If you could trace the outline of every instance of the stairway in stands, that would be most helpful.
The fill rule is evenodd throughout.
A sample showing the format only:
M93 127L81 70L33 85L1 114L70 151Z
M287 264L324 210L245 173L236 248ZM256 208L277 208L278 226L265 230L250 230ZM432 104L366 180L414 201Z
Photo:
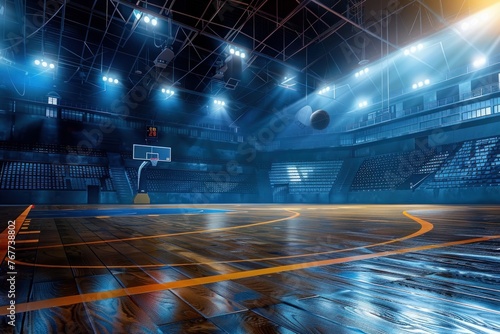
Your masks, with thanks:
M124 167L121 162L121 155L118 153L107 153L108 158L109 162L109 167L110 175L112 182L114 188L117 193L118 200L122 204L128 204L133 203L133 191L129 181Z

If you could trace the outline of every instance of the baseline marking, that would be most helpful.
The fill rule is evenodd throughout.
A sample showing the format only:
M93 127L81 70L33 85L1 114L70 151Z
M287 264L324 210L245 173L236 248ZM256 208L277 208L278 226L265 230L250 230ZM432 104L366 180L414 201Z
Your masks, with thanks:
M5 259L7 253L8 245L8 234L9 228L6 228L0 235L0 259ZM14 221L15 221L15 235L17 235L18 234L28 215L33 205L29 205Z

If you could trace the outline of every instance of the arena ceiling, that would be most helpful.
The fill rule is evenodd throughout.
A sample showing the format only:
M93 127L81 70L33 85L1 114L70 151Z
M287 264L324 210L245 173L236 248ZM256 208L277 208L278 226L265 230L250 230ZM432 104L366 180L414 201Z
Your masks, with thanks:
M218 0L214 1L198 0L90 0L86 1L66 0L2 0L0 12L3 21L0 25L3 41L1 47L2 84L24 97L55 90L63 99L99 106L98 96L116 91L120 99L151 106L166 99L182 101L174 106L191 115L205 114L214 98L225 99L229 122L243 127L256 122L267 113L278 110L320 89L323 85L356 72L359 68L400 50L423 37L428 36L489 5L495 1L449 0L280 0L276 1L260 0ZM237 56L230 54L229 47L239 48L246 56L242 61L241 73L233 64ZM34 66L33 61L41 58L54 62L55 68L51 70ZM114 85L102 81L103 76L116 77L120 84ZM161 92L162 88L176 90L171 98ZM165 63L158 63L158 57L164 51ZM157 19L156 27L146 20Z

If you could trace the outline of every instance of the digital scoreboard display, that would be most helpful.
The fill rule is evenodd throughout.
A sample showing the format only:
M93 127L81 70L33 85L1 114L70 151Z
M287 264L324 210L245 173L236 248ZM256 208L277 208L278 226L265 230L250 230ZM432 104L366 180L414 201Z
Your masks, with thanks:
M147 126L146 129L146 139L149 140L157 140L158 138L158 130L156 126Z

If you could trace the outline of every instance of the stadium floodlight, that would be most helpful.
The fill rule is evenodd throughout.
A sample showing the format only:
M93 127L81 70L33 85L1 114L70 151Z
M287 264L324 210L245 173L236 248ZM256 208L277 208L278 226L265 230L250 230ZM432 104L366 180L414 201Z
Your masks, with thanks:
M358 104L359 109L360 108L364 108L368 106L368 101L364 100L362 102L361 100Z
M162 88L161 92L169 96L173 96L175 93L175 91L171 89L167 88Z
M104 82L118 84L119 82L120 81L116 78L105 75L102 78L102 79Z
M355 77L357 78L365 75L368 74L369 70L369 68L367 67L355 73Z
M34 65L43 67L44 68L55 69L55 65L53 62L46 60L42 59L44 58L34 59Z
M481 23L485 23L489 21L490 20L490 16L488 12L484 11L485 12L480 13L469 18L465 20L461 23L460 27L463 32L467 32L471 30L481 26Z
M408 55L414 54L424 49L424 44L420 43L419 44L413 45L405 49L403 53L406 56L410 56Z
M225 101L217 99L214 99L214 104L218 106L224 106L226 104Z
M319 95L323 95L330 91L331 88L328 86L326 87L325 87L318 92Z
M154 17L151 21L151 24L154 26L156 26L158 23L157 19L155 18Z
M482 56L480 56L473 60L473 65L475 68L479 68L484 66L487 62L487 61L486 57Z
M146 23L150 23L151 20L149 16L145 16L144 18L144 22Z
M246 52L245 54L244 50L230 46L229 49L229 53L232 55L242 58L246 58Z
M414 83L413 82L412 88L415 89L422 88L422 87L430 85L430 79L426 79L424 80L420 80Z

